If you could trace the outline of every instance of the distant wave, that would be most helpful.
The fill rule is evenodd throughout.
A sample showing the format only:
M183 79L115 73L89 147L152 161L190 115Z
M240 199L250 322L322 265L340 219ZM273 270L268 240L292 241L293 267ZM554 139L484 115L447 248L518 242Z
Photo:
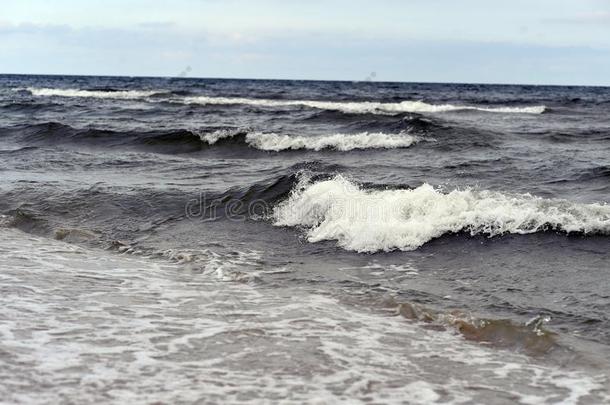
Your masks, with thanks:
M158 91L128 90L92 90L70 89L44 88L34 88L30 87L25 89L35 96L48 96L71 97L99 98L118 99L136 99L149 97L160 92Z
M340 151L347 151L358 149L404 148L413 145L419 138L406 134L366 133L368 132L353 134L337 134L314 136L292 136L273 133L250 132L245 137L245 142L251 147L262 150L279 152L285 150L297 150L302 149L318 151L325 149L334 149ZM211 134L206 134L201 136L202 140L212 144L223 138L227 137L234 136L234 133L223 131L218 131Z
M326 110L332 110L358 114L369 113L384 113L388 114L405 113L437 113L469 110L498 113L542 114L545 110L546 106L506 107L488 107L445 104L439 105L431 104L420 101L404 101L396 103L368 102L346 102L301 100L280 100L231 97L219 97L195 96L183 98L179 101L189 104L216 105L249 105L270 108L292 106L302 106Z
M247 105L271 108L293 106L301 106L332 111L340 111L345 113L362 114L368 113L379 114L418 113L439 113L457 111L475 111L495 113L535 114L541 114L546 110L546 106L500 106L496 107L444 104L432 104L421 101L406 101L391 103L364 101L327 101L305 100L286 100L231 97L183 96L189 93L158 90L130 90L102 89L98 90L80 89L36 88L30 87L25 89L35 96L81 97L90 98L113 99L135 99L164 96L168 97L169 101L177 103L209 105Z
M369 252L416 249L431 240L445 234L463 232L493 236L505 234L526 234L550 230L573 233L610 235L610 204L578 204L563 200L544 199L527 194L511 195L485 190L458 190L445 194L427 184L413 189L383 190L366 190L341 176L337 176L331 179L315 182L304 180L294 188L292 195L273 210L274 225L304 227L309 241L336 240L342 248L359 252Z

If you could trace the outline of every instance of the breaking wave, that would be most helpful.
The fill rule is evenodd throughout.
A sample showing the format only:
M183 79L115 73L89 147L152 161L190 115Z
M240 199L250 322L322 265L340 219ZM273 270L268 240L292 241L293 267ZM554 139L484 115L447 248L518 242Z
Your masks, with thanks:
M293 226L305 228L309 243L335 239L342 248L359 252L370 252L398 250L413 250L432 240L445 234L464 232L474 235L478 234L494 236L510 233L515 234L526 234L544 231L559 231L567 233L597 234L610 235L610 204L578 204L563 200L544 199L527 194L508 195L498 192L472 189L456 190L446 194L426 184L414 189L384 190L367 190L339 175L329 180L311 182L305 178L297 185L289 198L275 207L273 217L275 226Z
M53 144L66 143L94 145L108 147L139 147L164 153L185 153L198 151L212 146L239 147L249 147L257 150L278 152L288 150L315 150L331 149L339 151L348 151L358 149L380 149L407 148L421 139L405 132L395 134L362 132L353 134L338 134L307 136L296 136L281 134L256 132L236 127L209 127L200 130L190 129L170 129L139 131L119 131L91 128L76 128L56 122L43 123L16 127L0 128L0 135L4 134L18 136L19 140L37 144Z
M542 114L546 109L544 105L534 106L500 106L496 107L446 104L432 104L420 101L385 102L363 101L329 101L307 100L291 100L233 97L189 96L187 92L176 92L157 90L139 90L99 89L75 89L41 88L28 87L26 90L35 96L77 97L109 99L137 99L163 96L168 97L168 101L176 103L210 105L246 105L272 108L297 106L356 114L364 114L369 113L378 114L417 113L439 113L457 111L475 111L495 113Z
M419 138L406 134L367 133L369 132L354 134L336 134L316 136L292 136L273 133L250 132L245 137L245 141L249 146L260 150L277 152L287 150L298 150L302 149L318 151L325 149L334 149L340 151L348 151L358 149L380 149L405 148L410 146L417 142ZM234 136L236 132L217 131L210 134L202 135L201 139L213 145L218 140L228 136Z
M44 88L34 88L30 87L25 90L29 91L33 96L48 96L71 97L98 98L121 99L136 99L148 97L158 93L158 91L130 90L92 90L70 89Z
M331 110L357 114L370 113L384 113L388 114L405 113L438 113L456 111L472 110L485 112L502 113L542 114L545 110L546 106L504 107L488 107L445 104L439 105L431 104L420 101L404 101L396 103L368 102L346 102L303 100L287 100L255 99L235 97L219 97L195 96L193 97L186 97L180 101L189 104L216 105L247 105L273 108L291 106L302 106L326 110Z

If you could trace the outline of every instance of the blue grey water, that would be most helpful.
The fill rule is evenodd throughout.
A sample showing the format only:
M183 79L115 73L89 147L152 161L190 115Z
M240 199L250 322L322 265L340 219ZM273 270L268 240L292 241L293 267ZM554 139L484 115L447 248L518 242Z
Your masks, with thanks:
M291 402L500 403L602 403L610 399L610 88L502 85L2 75L0 79L0 282L4 312L0 317L0 396L9 403L150 402L182 403L287 401Z

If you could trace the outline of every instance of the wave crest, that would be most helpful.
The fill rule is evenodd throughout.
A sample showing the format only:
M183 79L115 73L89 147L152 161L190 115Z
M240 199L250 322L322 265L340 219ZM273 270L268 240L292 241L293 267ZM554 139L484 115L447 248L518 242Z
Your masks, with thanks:
M25 90L36 96L79 97L109 99L139 99L163 96L168 97L168 101L176 103L208 105L246 105L271 108L284 107L306 107L324 110L355 114L364 114L368 113L377 114L422 113L439 113L457 111L474 111L496 113L541 114L546 110L546 106L504 106L494 107L467 105L441 104L432 104L421 101L384 102L368 101L333 101L262 99L239 97L205 96L188 96L188 92L175 92L160 90L137 90L101 89L78 89L38 88L30 87Z
M366 190L339 175L330 180L311 183L305 179L296 188L288 199L275 207L273 214L275 226L298 226L306 229L308 241L336 240L342 248L359 252L369 252L398 250L413 250L433 239L449 233L465 232L493 236L510 233L517 234L526 234L549 230L561 231L566 233L577 232L587 234L610 234L610 204L578 204L563 200L552 200L528 195L508 195L494 191L457 190L444 194L427 184L414 189L384 190Z
M76 97L93 98L126 99L136 99L148 97L158 93L158 91L130 90L92 90L70 89L44 88L34 88L30 87L26 89L34 96L40 96Z
M181 101L188 104L217 105L247 105L273 108L280 107L301 106L325 110L331 110L357 114L372 113L392 114L401 113L437 113L470 110L485 112L502 113L542 114L545 110L546 106L504 107L492 107L470 106L446 104L438 105L426 103L422 101L404 101L396 103L368 102L370 101L354 102L320 101L308 100L287 100L255 99L236 97L221 97L196 96L192 97L186 97Z
M253 132L239 127L210 127L203 129L168 129L141 131L116 131L107 129L85 128L76 128L55 122L37 124L5 128L0 128L0 134L18 136L20 140L36 144L61 143L85 144L109 147L142 147L163 153L185 153L198 151L211 146L238 147L249 147L257 150L278 152L288 150L315 150L331 149L339 151L348 151L358 149L407 148L421 139L406 133L393 134L364 132L353 134L338 134L310 136L295 136L272 133Z
M349 151L357 149L377 149L406 148L417 142L419 138L406 134L395 134L377 133L337 134L314 136L292 136L273 133L249 132L245 137L245 141L250 147L261 150L278 152L288 150L300 150L304 149L318 151L325 149L332 149L340 151ZM211 145L224 138L236 136L236 132L223 130L201 135L201 139Z

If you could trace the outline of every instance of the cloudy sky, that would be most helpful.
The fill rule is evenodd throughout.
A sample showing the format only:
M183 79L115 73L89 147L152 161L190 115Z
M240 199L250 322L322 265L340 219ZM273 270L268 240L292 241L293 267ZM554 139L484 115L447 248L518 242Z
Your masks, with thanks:
M222 77L300 79L361 80L375 72L375 80L397 81L610 85L610 0L301 0L0 0L0 73L26 73Z

